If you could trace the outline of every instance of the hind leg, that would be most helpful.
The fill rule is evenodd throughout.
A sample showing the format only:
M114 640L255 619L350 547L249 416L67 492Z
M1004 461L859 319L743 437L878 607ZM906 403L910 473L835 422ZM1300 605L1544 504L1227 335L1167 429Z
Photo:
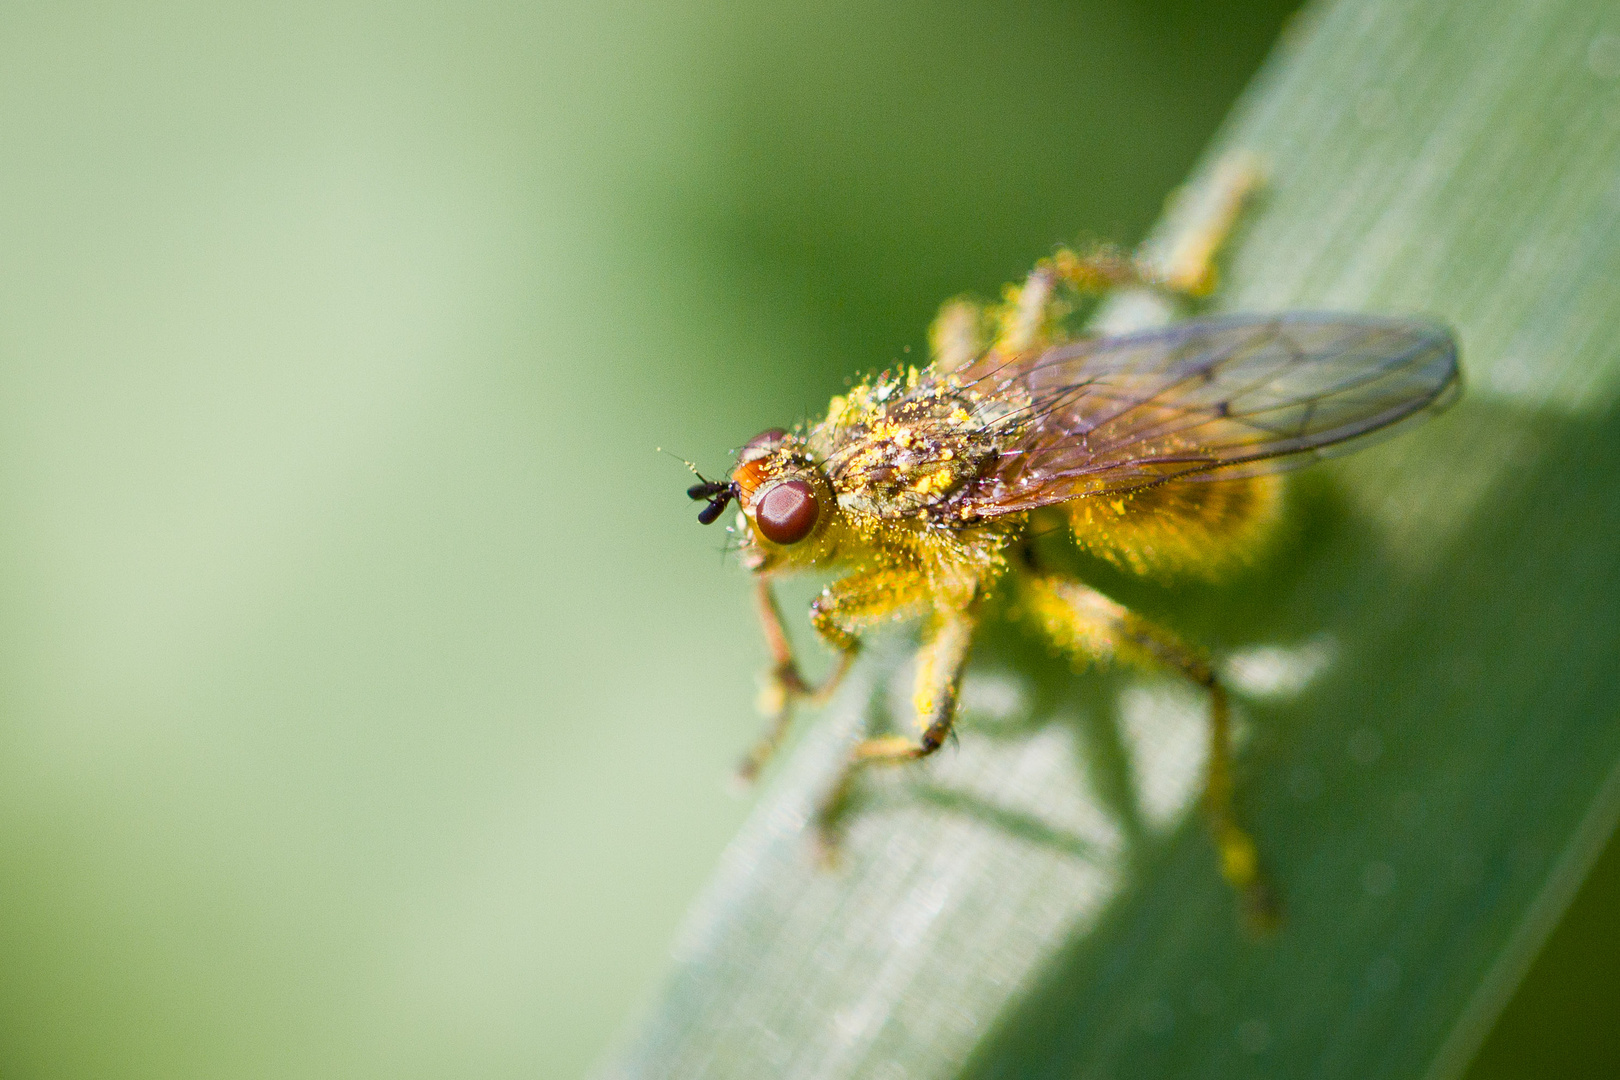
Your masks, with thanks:
M1182 298L1204 298L1213 293L1217 284L1216 260L1236 228L1244 209L1264 183L1263 172L1253 158L1239 154L1219 163L1208 183L1182 196L1189 224L1163 253L1145 249L1132 253L1103 244L1082 252L1065 247L1037 263L1022 285L1006 287L1003 303L995 310L995 350L1008 355L1037 348L1052 340L1056 326L1068 312L1068 297L1098 296L1123 288L1148 288ZM949 305L936 321L936 327L945 321Z
M1024 611L1052 643L1076 659L1096 660L1117 658L1142 665L1175 671L1206 689L1210 700L1210 744L1203 796L1204 813L1219 857L1222 874L1239 895L1248 925L1259 931L1274 928L1279 916L1278 904L1261 868L1257 845L1237 821L1233 803L1234 790L1230 712L1226 693L1205 655L1162 628L1138 616L1101 593L1077 581L1056 575L1026 574L1020 599Z

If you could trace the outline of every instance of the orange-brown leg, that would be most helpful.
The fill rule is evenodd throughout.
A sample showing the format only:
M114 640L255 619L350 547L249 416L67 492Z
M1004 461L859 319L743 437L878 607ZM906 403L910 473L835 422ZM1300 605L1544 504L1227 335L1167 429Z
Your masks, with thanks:
M762 577L756 581L755 600L772 665L766 674L757 706L768 719L767 728L737 766L735 777L742 784L752 783L785 737L791 725L794 703L804 701L814 706L821 704L837 689L858 651L858 643L841 651L833 669L818 685L809 684L801 675L769 581Z
M918 605L916 576L897 570L879 570L850 575L828 586L812 605L811 621L819 636L839 654L834 668L820 684L810 684L801 676L768 579L756 581L756 604L772 661L759 699L760 710L769 718L766 732L737 766L736 777L745 784L754 780L780 744L792 724L793 706L802 700L813 707L824 703L835 692L859 651L858 631L884 619L900 617Z

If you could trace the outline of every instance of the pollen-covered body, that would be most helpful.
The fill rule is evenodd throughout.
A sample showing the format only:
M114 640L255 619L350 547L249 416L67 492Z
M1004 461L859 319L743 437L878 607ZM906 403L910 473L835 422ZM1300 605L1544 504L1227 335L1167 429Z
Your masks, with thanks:
M1136 572L1211 574L1254 553L1279 514L1281 481L1270 473L1194 483L1172 483L1144 475L1061 499L1057 466L1084 453L1072 446L1064 459L1048 452L1070 435L1018 374L1039 364L1036 356L1001 362L999 380L969 379L933 367L883 374L832 400L825 417L800 434L781 432L745 450L734 477L742 513L737 524L745 540L743 559L755 571L847 567L864 570L910 571L923 591L956 597L971 583L982 590L1008 568L1006 551L1027 529L1031 515L1066 525L1077 544ZM820 516L809 536L790 545L774 544L752 524L756 497L776 482L795 477L822 491ZM1031 477L1026 462L1046 452L1052 467Z
M931 334L935 363L869 378L831 402L824 418L795 430L770 429L743 446L728 481L703 481L688 492L709 504L699 519L711 522L735 498L741 561L755 574L760 609L773 662L762 703L774 722L741 771L754 774L784 733L794 699L817 700L835 684L858 649L862 633L883 622L917 618L922 626L914 692L917 733L865 739L823 809L819 825L829 831L857 765L924 757L942 745L954 718L958 686L984 600L996 589L1008 589L1034 629L1077 660L1118 658L1175 669L1211 692L1213 735L1205 801L1226 875L1260 914L1266 906L1254 846L1231 814L1226 700L1207 657L1088 586L1041 568L1028 538L1060 523L1079 545L1139 574L1213 574L1256 551L1280 512L1279 468L1304 461L1445 402L1456 388L1456 347L1447 330L1422 321L1335 315L1242 316L1189 322L1119 338L1065 337L1056 289L1210 281L1207 264L1158 275L1110 251L1087 258L1064 252L1040 264L999 310L985 313L960 300L945 307ZM808 569L835 575L810 608L815 632L840 655L839 667L820 689L800 677L770 587L778 576ZM985 344L977 339L986 326L1000 327Z
M745 565L770 574L809 569L846 569L866 583L881 579L884 590L830 586L813 617L825 637L842 638L841 630L892 615L913 615L935 606L961 607L1008 569L1007 550L1026 522L1023 514L969 522L955 519L941 508L996 461L1012 432L1003 422L1017 406L1005 399L993 400L914 368L864 382L831 403L826 417L801 434L771 431L744 449L734 474ZM787 480L808 485L817 497L818 516L806 535L788 544L773 542L759 526L759 501L766 492Z
M1142 575L1214 577L1236 563L1248 562L1263 551L1266 539L1281 516L1283 477L1274 474L1195 484L1163 484L1128 494L1077 499L1061 508L1076 545L1123 568Z
M951 497L989 469L1013 444L1019 429L1013 418L1029 408L1027 396L1016 393L991 395L932 369L908 368L903 375L886 375L863 383L831 402L827 416L810 431L806 443L823 459L841 510L884 520L913 519L921 522L948 523Z

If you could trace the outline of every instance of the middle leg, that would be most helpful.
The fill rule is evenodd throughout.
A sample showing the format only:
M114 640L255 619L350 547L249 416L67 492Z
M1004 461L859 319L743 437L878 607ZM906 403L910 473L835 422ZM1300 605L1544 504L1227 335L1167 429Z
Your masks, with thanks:
M809 684L800 674L768 579L762 577L756 584L756 603L772 660L759 700L760 710L770 718L766 731L741 762L735 774L740 784L752 783L791 727L793 704L802 700L814 706L825 702L841 682L860 649L859 632L885 621L903 618L922 610L926 598L916 574L901 568L882 568L854 573L827 586L811 606L811 623L821 640L839 654L835 669L818 685Z
M896 735L866 738L858 742L819 811L816 823L823 857L830 857L837 847L837 830L858 773L869 765L909 762L929 756L939 749L950 735L955 718L961 680L977 622L976 605L970 602L963 609L935 614L917 654L913 700L917 733L915 737Z

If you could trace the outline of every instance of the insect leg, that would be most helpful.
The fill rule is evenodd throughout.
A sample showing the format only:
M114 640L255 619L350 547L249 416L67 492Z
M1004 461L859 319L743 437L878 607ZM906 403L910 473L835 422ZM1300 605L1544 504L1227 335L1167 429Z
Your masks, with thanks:
M1081 295L1101 294L1117 288L1146 287L1186 297L1203 298L1213 294L1218 282L1216 260L1235 230L1246 206L1264 183L1264 173L1254 158L1248 155L1233 155L1217 164L1208 183L1181 195L1187 224L1166 250L1158 253L1147 246L1130 255L1105 245L1082 254L1062 248L1048 261L1056 278Z
M1009 356L1035 348L1048 338L1051 325L1058 313L1054 307L1054 294L1058 277L1052 260L1043 259L1036 264L1021 286L1007 286L1004 292L1004 302L997 310L998 331L994 345L995 351Z
M1062 247L1051 257L1039 261L1021 286L1008 286L1004 292L1004 302L997 310L998 333L994 349L1008 356L1047 344L1054 335L1054 328L1069 310L1066 298L1059 294L1059 285L1083 296L1104 294L1115 289L1129 287L1171 288L1151 265L1145 261L1111 246L1099 246L1083 254Z
M918 734L915 738L897 735L865 739L855 745L850 757L818 813L817 824L823 855L830 855L836 847L836 827L846 807L854 779L862 767L876 763L899 763L923 758L937 751L949 736L955 719L959 690L977 619L972 603L961 608L936 615L917 654L914 696Z
M1166 251L1157 258L1147 255L1138 256L1143 265L1157 265L1156 281L1162 288L1193 297L1206 297L1214 291L1218 282L1216 259L1234 231L1246 207L1266 181L1261 163L1252 155L1239 153L1228 156L1216 164L1207 183L1181 196L1190 226L1182 230Z
M769 718L767 729L738 765L735 775L739 782L746 784L755 780L790 728L794 703L802 699L814 706L824 702L836 690L858 651L858 643L840 650L835 666L819 685L811 685L801 676L769 579L756 579L755 600L772 665L767 672L758 703L759 710Z
M879 570L851 575L828 586L812 605L811 622L820 637L839 654L833 671L817 686L809 683L801 676L768 579L756 581L756 604L772 660L759 701L760 710L770 718L766 732L738 766L736 777L744 783L754 780L790 728L793 704L802 700L814 706L823 703L835 691L859 651L858 630L889 617L902 617L915 603L915 576L898 570Z
M1022 284L1004 289L1004 301L996 310L995 350L1008 356L1047 344L1054 326L1067 312L1065 301L1058 293L1059 284L1082 296L1101 295L1120 288L1148 288L1195 299L1210 296L1217 284L1216 259L1235 229L1245 207L1264 183L1264 173L1252 155L1231 155L1216 166L1209 182L1183 196L1181 217L1189 223L1164 252L1145 247L1132 254L1105 244L1083 252L1061 247L1051 258L1040 260Z
M1203 797L1205 815L1218 852L1222 874L1241 897L1247 922L1258 930L1274 926L1279 914L1274 895L1264 876L1255 842L1237 822L1233 804L1232 736L1228 698L1205 653L1093 589L1069 578L1032 574L1023 575L1022 608L1055 645L1078 659L1117 659L1176 671L1210 692L1210 746Z
M985 314L980 305L967 298L958 298L944 303L930 325L928 333L931 357L938 372L952 372L978 358L985 348Z

